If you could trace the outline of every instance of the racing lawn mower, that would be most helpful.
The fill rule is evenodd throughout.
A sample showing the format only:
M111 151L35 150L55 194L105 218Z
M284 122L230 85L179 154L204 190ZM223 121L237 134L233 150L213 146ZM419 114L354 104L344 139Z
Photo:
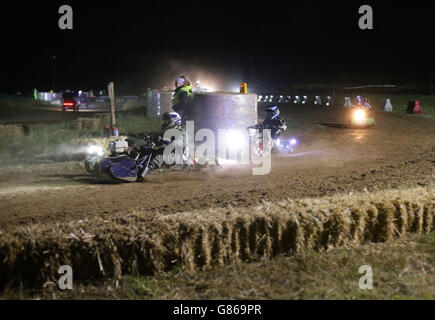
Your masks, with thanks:
M360 128L369 128L374 126L375 124L375 120L371 114L370 115L370 111L365 108L361 106L354 106L350 108L350 110L349 123L351 127Z
M254 145L249 149L254 151L256 156L264 156L269 154L269 152L276 154L285 154L294 153L296 148L298 144L298 140L294 137L290 138L284 138L278 137L274 139L271 138L267 139L263 139L263 126L260 124L254 126L248 127L248 135L251 142L253 141Z
M150 136L145 138L145 144L140 147L136 147L136 140L129 138L125 140L114 140L109 143L110 156L106 156L106 151L102 146L93 145L88 148L88 156L86 157L84 165L87 172L103 176L107 176L114 179L130 182L141 181L143 170L149 170L149 166L154 154L158 149ZM183 161L187 164L188 148L186 147L183 154Z
M106 157L106 152L104 148L97 145L93 145L88 148L88 155L85 160L84 164L87 172L104 176L104 174L114 179L130 182L133 182L138 180L140 170L147 166L152 157L153 149L153 145L144 146L140 149L136 148L134 139L128 139L124 141L118 140L111 141L109 144L110 155Z

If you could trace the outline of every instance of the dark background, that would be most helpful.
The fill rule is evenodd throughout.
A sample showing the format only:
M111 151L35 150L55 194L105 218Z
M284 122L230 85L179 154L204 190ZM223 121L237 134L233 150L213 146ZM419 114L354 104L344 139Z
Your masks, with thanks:
M0 92L29 91L35 87L42 91L53 89L49 56L56 56L55 68L56 90L71 89L105 88L109 81L115 81L116 88L126 93L139 93L150 87L172 86L175 77L184 72L194 80L199 79L217 89L227 90L238 86L241 81L247 81L249 88L283 88L296 84L320 83L355 84L414 83L430 83L434 81L435 63L435 1L304 1L272 2L168 1L90 1L3 1L1 5L0 22L1 47L0 56ZM74 30L60 30L58 9L63 4L70 4L74 11ZM358 8L365 4L371 5L374 12L374 30L360 30Z

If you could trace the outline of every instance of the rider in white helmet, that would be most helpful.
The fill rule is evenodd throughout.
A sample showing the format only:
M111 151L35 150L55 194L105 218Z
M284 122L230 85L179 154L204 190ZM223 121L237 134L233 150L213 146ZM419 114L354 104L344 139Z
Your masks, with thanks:
M181 125L182 120L180 115L175 112L165 112L162 117L162 133L153 142L155 146L152 155L151 159L148 166L144 168L140 174L142 178L151 171L162 167L164 163L164 149L170 144L175 141L175 144L182 143L182 148L186 153L186 146L187 144L185 132ZM181 142L177 141L173 136L171 140L163 138L165 132L170 129L174 129L179 130L183 138ZM183 157L186 157L186 154L183 154Z
M163 114L162 119L162 130L165 131L171 129L177 129L181 126L181 122L182 120L180 115L176 112L167 112Z

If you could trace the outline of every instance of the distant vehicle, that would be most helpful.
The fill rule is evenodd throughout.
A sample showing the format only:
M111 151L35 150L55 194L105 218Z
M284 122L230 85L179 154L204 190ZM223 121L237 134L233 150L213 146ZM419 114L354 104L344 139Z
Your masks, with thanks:
M360 128L363 127L367 128L375 126L375 120L371 112L363 107L364 106L359 106L357 105L350 108L350 117L349 121L351 126L356 128Z
M76 101L79 108L85 107L86 109L90 108L88 106L88 98L87 94L83 93L76 97Z
M62 112L64 112L68 109L73 109L74 112L78 112L79 110L79 105L77 102L77 98L75 94L71 92L64 92L62 98Z

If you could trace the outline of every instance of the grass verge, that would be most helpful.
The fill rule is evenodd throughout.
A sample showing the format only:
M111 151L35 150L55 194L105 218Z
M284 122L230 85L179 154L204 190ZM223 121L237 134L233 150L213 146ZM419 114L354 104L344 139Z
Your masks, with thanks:
M71 142L83 140L99 138L103 137L103 129L104 125L103 121L99 126L91 128L78 128L78 121L67 121L69 122L35 124L26 126L27 133L23 135L13 133L0 139L0 166L4 166L20 164L33 164L39 162L37 155L55 153L73 153L74 146ZM146 132L155 132L160 130L160 120L156 118L145 117L143 114L139 114L132 112L120 112L118 115L118 125L120 129L120 135L140 136ZM17 126L11 126L10 130L17 130Z

